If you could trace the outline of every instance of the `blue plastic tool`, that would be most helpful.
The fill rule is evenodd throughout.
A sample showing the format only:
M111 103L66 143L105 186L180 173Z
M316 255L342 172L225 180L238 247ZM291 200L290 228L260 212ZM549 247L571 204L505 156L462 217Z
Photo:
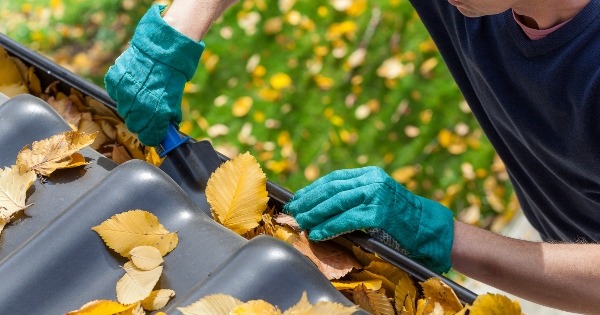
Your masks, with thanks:
M163 158L170 152L181 145L189 141L191 137L180 133L177 126L173 124L169 124L167 131L167 135L165 139L161 143L160 145L155 148L160 157Z

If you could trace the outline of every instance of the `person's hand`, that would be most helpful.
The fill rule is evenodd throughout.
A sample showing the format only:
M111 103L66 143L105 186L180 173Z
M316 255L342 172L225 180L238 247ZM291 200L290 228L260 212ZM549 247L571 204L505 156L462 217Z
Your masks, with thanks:
M110 67L104 79L107 92L112 99L116 101L118 114L125 119L127 128L138 135L139 140L147 146L156 146L165 138L167 128L169 123L179 124L182 120L181 107L184 84L191 79L195 73L199 60L204 48L204 43L195 41L177 31L166 23L161 16L164 6L153 5L140 21L137 26L129 48L115 60L115 64Z
M413 194L394 180L379 167L367 167L363 168L335 171L321 178L297 192L291 201L284 206L284 211L293 215L301 228L309 231L308 237L312 240L326 240L351 231L366 229L374 237L398 250L402 249L411 257L439 273L448 271L452 265L450 259L454 233L453 213L449 209L434 201Z

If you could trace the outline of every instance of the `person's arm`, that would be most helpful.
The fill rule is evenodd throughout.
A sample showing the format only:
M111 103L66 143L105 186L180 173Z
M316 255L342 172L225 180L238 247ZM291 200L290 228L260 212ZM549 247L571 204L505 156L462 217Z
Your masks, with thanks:
M600 307L600 244L557 244L526 241L505 237L455 220L454 229L454 241L452 251L452 264L454 269L472 278L536 303L573 312L589 314L598 314Z
M234 4L238 0L174 0L169 7L162 5L153 5L139 22L133 35L130 47L119 56L108 70L104 79L106 89L110 97L116 102L117 112L125 121L127 127L131 132L136 133L142 143L149 146L157 146L165 138L169 124L178 125L182 119L181 105L185 83L192 79L196 71L204 46L203 38L215 20L219 18L230 5Z
M203 39L205 35L213 24L223 13L226 9L238 0L223 0L219 1L201 0L175 0L163 15L165 22L181 33L196 41Z

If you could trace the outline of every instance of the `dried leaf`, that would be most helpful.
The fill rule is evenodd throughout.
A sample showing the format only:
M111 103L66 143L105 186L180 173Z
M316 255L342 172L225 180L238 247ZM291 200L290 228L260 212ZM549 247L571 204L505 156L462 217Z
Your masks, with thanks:
M377 291L368 289L363 285L361 285L356 287L353 291L353 299L354 303L370 313L376 315L395 315L394 309L391 303L388 299L386 295Z
M451 311L453 314L459 311L464 307L460 301L454 292L451 287L442 282L439 278L431 278L421 283L421 288L422 286L424 296L432 300L433 301L441 304L445 311Z
M26 193L36 179L36 174L32 171L21 173L16 165L11 166L13 167L0 168L0 233L3 228L10 220L13 215L19 211L20 211L28 207L25 205L26 197Z
M151 292L149 296L144 299L141 303L142 307L147 310L157 310L161 309L168 303L171 298L175 296L175 291L168 289L162 289L156 290Z
M113 148L112 152L111 159L118 164L121 164L132 159L127 150L121 145L114 145Z
M330 280L334 279L338 279L346 275L354 268L362 268L359 262L355 259L353 255L337 244L329 241L317 242L312 242L308 240L305 232L302 232L293 244L294 247L316 264L318 269Z
M230 311L243 302L231 296L223 294L212 294L204 297L190 305L185 307L179 307L177 308L182 314L187 315L229 315Z
M299 237L299 233L294 230L293 229L288 227L276 226L275 229L274 237L283 241L289 244L293 244L297 239Z
M275 306L263 300L252 300L245 303L240 304L230 311L229 315L252 315L256 314L267 315L281 315L281 311Z
M382 281L380 280L368 280L366 281L331 281L332 285L338 290L352 290L357 287L361 285L363 285L368 289L373 290L377 290L381 289L382 285Z
M494 294L488 293L477 297L473 304L470 308L470 315L521 315L521 308L518 302L512 301L505 296L498 294Z
M90 146L92 149L97 150L108 141L110 140L103 132L99 125L94 121L82 119L79 125L77 131L82 132L89 134L93 133L97 135L93 142Z
M45 101L54 108L58 113L70 126L75 127L72 129L77 129L81 120L81 113L78 109L73 103L70 98L65 98L59 101L52 96Z
M211 206L213 216L216 221L227 227L236 233L242 235L257 226L261 220L261 216L266 207L268 199L268 193L266 189L266 177L255 158L246 152L222 164L209 178L206 189L206 195L208 202Z
M301 231L301 230L297 222L293 216L283 213L279 213L273 217L274 221L279 224L285 226L287 226L297 231Z
M313 306L308 300L306 292L303 292L302 296L299 302L295 305L286 310L282 315L350 315L354 313L358 310L358 306L352 306L348 307L338 303L326 301L319 302Z
M382 281L382 288L388 296L392 297L394 296L395 284L388 279L383 276L376 274L366 270L362 270L358 272L354 272L349 275L349 279L356 281L378 280Z
M132 157L136 159L144 160L144 154L141 143L136 135L128 130L124 123L119 123L121 124L116 125L117 135L116 133L118 142L124 145Z
M162 273L163 267L160 266L148 271L137 268L132 262L127 262L123 267L126 273L117 283L116 290L117 300L123 304L128 304L135 303L144 299L149 296L160 277Z
M133 309L137 304L124 305L114 301L106 300L96 300L85 304L78 310L69 312L65 315L110 315L117 314Z
M394 297L395 304L397 312L401 314L405 311L405 314L414 314L415 310L416 293L417 291L415 286L411 278L409 277L400 279L395 288Z
M24 82L23 78L19 69L17 65L8 55L8 54L4 48L0 47L0 69L3 69L0 72L0 86L17 85L23 84Z
M170 232L159 222L157 217L146 211L137 209L129 211L116 215L91 229L97 232L108 246L124 257L128 257L129 253L133 248L144 245L155 246L163 256L173 250L178 245L178 238L176 232Z
M17 157L17 164L22 172L27 172L33 169L37 174L48 176L57 169L73 167L81 165L81 160L85 164L83 157L78 151L94 142L97 134L88 134L75 131L68 131L53 136L49 138L38 141L32 143L30 149L27 145L20 151Z
M164 260L161 253L156 247L144 245L133 248L129 253L131 262L137 267L143 270L151 270L157 267L162 264Z

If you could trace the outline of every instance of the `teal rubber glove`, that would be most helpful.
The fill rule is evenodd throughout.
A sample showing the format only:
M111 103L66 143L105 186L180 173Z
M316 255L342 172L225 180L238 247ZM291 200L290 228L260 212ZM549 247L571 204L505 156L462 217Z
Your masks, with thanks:
M157 146L165 137L169 123L179 124L182 119L181 104L185 83L191 80L196 71L200 57L204 49L203 41L196 42L169 26L161 17L161 13L167 6L153 5L138 23L129 48L116 59L115 64L110 67L104 79L107 92L111 98L117 102L117 112L125 121L127 128L132 132L137 133L140 141L144 144L150 146Z
M451 266L451 252L454 235L453 213L442 205L434 201L415 195L399 184L378 167L367 167L363 168L335 171L321 178L297 192L291 201L284 206L284 211L294 216L301 229L309 230L308 239L319 241L329 239L348 232L365 229L374 237L392 247L407 253L411 257L438 273L447 272Z

